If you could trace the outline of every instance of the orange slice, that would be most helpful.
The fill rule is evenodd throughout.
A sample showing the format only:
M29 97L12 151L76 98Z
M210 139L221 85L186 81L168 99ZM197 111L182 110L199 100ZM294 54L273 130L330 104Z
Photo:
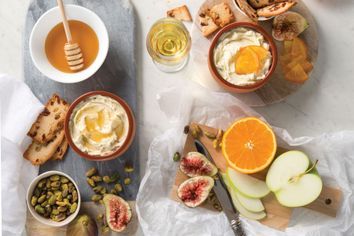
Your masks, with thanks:
M292 69L285 74L285 78L290 81L292 82L299 83L304 83L308 78L308 76L301 65L300 64L296 64Z
M247 46L256 53L258 57L259 61L263 63L264 61L267 57L269 52L265 48L261 46L251 45L252 46Z
M260 171L266 168L272 161L276 152L277 145L275 136L270 126L258 118L252 117L247 117L237 121L228 128L223 137L222 144L222 152L230 167L234 168L240 172L248 174Z
M238 51L235 57L235 65L236 73L241 75L243 74L247 74L254 73L258 71L260 65L257 53L254 52L251 48L247 47L245 47Z
M304 41L299 38L295 37L297 38L294 38L291 48L291 54L294 56L302 55L305 58L307 58L308 50L306 45Z

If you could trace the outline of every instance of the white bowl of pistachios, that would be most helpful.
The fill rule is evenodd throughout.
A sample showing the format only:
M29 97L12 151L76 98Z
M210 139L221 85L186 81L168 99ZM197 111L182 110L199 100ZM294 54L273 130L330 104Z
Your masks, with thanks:
M71 177L64 173L59 171L48 171L40 175L33 179L27 191L26 197L28 209L36 220L46 225L54 227L60 227L69 224L77 215L80 209L81 201L80 193L77 185Z

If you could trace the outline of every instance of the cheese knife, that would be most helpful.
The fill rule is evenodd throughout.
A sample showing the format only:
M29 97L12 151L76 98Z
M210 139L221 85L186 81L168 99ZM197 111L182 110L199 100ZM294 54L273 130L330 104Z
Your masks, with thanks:
M235 236L246 236L246 235L242 227L241 222L239 218L239 213L237 209L233 206L230 194L229 193L226 186L220 173L218 172L216 175L216 177L213 189L218 199L227 218L233 231ZM209 161L215 165L215 163L210 154L204 145L198 140L194 140L197 151L205 156Z

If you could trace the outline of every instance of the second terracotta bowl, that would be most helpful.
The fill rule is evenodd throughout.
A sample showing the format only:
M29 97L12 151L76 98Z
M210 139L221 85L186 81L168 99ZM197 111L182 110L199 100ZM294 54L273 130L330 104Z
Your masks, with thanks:
M269 80L276 67L277 63L277 49L275 44L271 36L260 26L256 24L248 22L235 22L228 25L223 28L217 33L213 39L209 49L208 60L208 66L211 73L214 79L223 87L227 90L237 93L246 93L254 91L260 88L266 84ZM272 61L269 69L264 79L261 80L253 84L249 85L241 86L233 84L224 79L219 73L215 65L214 58L214 48L218 45L220 37L225 33L240 27L250 29L263 35L264 39L269 44L269 48L272 55Z
M120 156L127 151L131 144L134 138L136 129L136 125L133 113L129 106L123 99L116 95L105 91L93 91L82 95L73 102L70 106L65 119L65 135L71 148L78 154L82 157L94 161L105 161L114 159ZM88 98L96 95L100 95L108 97L118 102L122 106L125 111L127 115L129 126L127 136L121 147L120 147L114 152L108 155L102 155L97 156L93 155L89 155L88 153L82 151L76 146L71 137L71 134L69 126L70 119L73 111L78 104Z

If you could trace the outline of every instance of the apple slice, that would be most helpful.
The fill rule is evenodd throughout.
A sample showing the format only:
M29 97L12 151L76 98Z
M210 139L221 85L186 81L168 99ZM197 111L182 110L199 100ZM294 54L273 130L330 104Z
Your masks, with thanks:
M279 156L272 164L267 174L266 181L269 188L274 192L279 203L288 207L300 207L308 204L318 198L322 190L322 181L315 168L317 162L310 167L311 163L307 155L299 151L289 151Z
M279 190L288 183L289 179L294 176L298 175L305 172L308 168L310 164L309 158L302 152L298 151L289 151L284 153L274 160L271 166L268 171L266 178L266 183L268 187L271 191L275 192Z
M261 200L257 198L250 198L244 195L238 191L234 191L237 198L243 207L247 209L248 211L255 212L261 212L265 210L264 206L263 205ZM231 191L233 191L232 189Z
M257 198L250 198L244 195L234 188L230 188L230 181L228 177L225 173L221 173L222 176L225 184L228 186L229 191L233 191L241 204L241 205L249 211L254 212L260 212L265 210L261 200Z
M230 183L231 188L234 188L244 195L251 198L261 198L267 195L270 191L265 182L257 179L251 176L237 172L237 171L228 167L227 169L227 173Z
M321 179L318 175L314 174L306 174L301 177L298 181L290 183L283 187L283 188L274 194L281 205L289 207L299 207L307 205L316 199L320 194L322 190L322 183Z
M266 217L266 213L263 211L258 212L254 212L250 211L243 206L237 196L236 191L232 188L230 184L231 184L226 174L222 174L224 181L224 182L226 185L230 194L233 205L239 212L241 215L247 218L254 220L260 220Z

